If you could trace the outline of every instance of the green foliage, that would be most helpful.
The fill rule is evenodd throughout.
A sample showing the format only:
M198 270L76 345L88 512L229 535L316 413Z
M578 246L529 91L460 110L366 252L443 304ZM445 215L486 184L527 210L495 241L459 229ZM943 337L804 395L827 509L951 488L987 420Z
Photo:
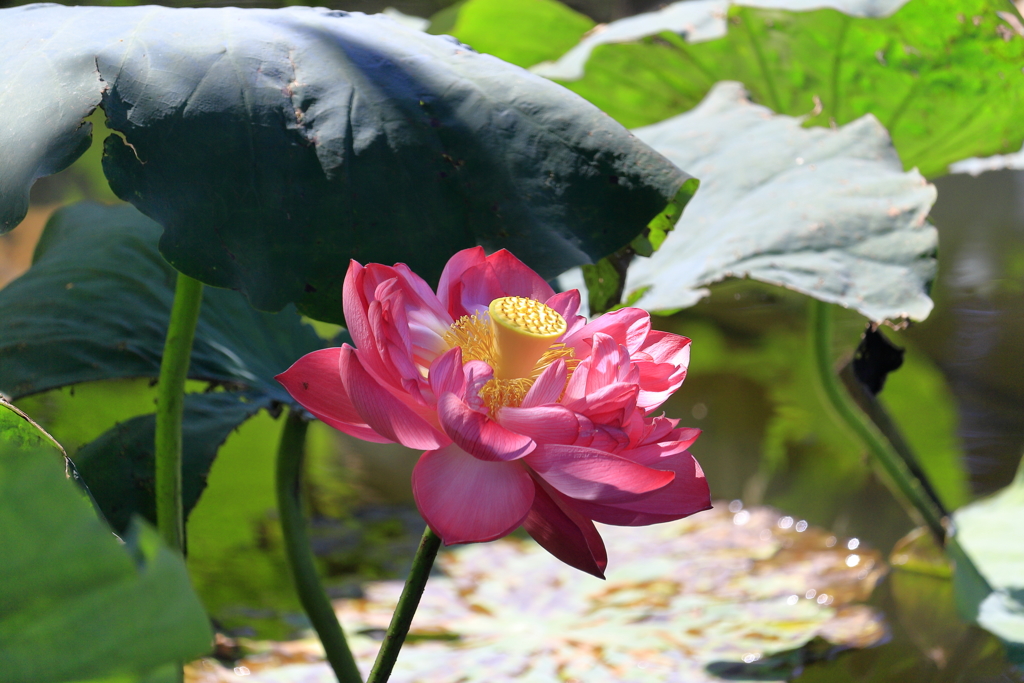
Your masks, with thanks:
M158 375L176 274L156 251L160 227L130 206L77 205L55 213L37 246L33 268L0 292L0 386L15 396L103 379ZM261 409L292 399L272 377L323 343L292 309L274 315L253 310L239 293L206 288L190 370L194 378L226 384L230 391L189 396L186 402L183 469L186 515L204 490L207 474L219 447L230 432ZM71 412L64 422L80 473L109 523L119 532L127 528L133 513L154 521L153 487L154 393L129 383L123 395L101 392L89 412ZM38 404L40 416L46 413L48 399ZM117 419L132 418L102 433Z
M1016 151L1024 138L1015 116L1024 102L1024 74L1021 70L1024 42L1001 12L1015 18L1011 4L997 0L974 0L952 4L942 0L914 0L886 19L854 17L831 9L801 12L731 6L726 37L690 45L677 35L653 29L650 36L634 43L597 46L587 64L584 79L564 84L631 128L658 122L696 106L716 82L736 79L752 91L755 100L787 116L807 116L806 125L843 125L870 112L889 130L906 168L918 167L925 176L941 175L950 163L966 157ZM530 17L523 16L520 26L531 27Z
M446 30L479 51L525 68L546 60L555 59L575 45L583 35L595 25L591 19L554 0L517 0L514 4L503 0L472 0L458 9L457 19L452 27Z
M7 442L0 443L0 544L5 549L0 558L0 677L6 683L78 681L116 675L133 679L163 664L178 662L209 651L213 639L207 619L192 589L182 560L162 544L154 530L138 522L131 527L123 548L64 476L61 466L44 450L14 448Z
M119 533L126 529L133 515L139 515L156 524L154 448L155 438L155 413L137 417L116 425L76 453L74 460L80 475L86 481L107 522ZM238 392L218 392L206 394L186 394L182 441L182 507L186 521L206 486L209 471L220 447L231 432L261 409L268 407L269 400L263 396Z
M718 80L740 80L752 91L756 100L783 114L808 116L808 125L844 124L870 112L888 129L907 168L918 167L925 176L941 175L949 164L964 157L1016 151L1024 138L1013 115L1024 99L1024 75L1020 70L1024 41L1017 37L1007 40L999 28L1013 30L996 12L1014 11L1008 4L994 0L976 0L952 5L942 0L913 0L891 17L880 19L850 17L836 11L788 12L732 7L727 38L695 45L652 42L638 47L661 54L673 53L677 68L685 62L688 83L704 91ZM584 81L569 86L632 127L641 121L626 121L616 110L647 123L675 114L687 91L670 88L643 89L647 107L628 110L602 94L602 83L612 79L637 89L632 79L624 79L622 59L604 62L604 54L618 49L609 45L596 50ZM822 103L820 112L816 110L815 97Z
M682 185L672 202L649 223L646 229L626 246L603 258L595 264L586 264L580 267L588 298L587 305L593 314L613 310L622 306L621 300L626 283L627 269L635 255L649 257L663 244L669 232L673 230L684 209L693 198L700 184L696 178L690 178ZM631 291L626 303L632 306L645 292ZM577 283L573 283L563 289L572 289Z
M289 627L282 622L282 616L301 615L301 608L294 593L283 553L280 527L277 520L274 481L276 445L279 441L283 422L260 413L227 439L209 473L208 487L188 521L188 566L197 590L206 607L224 628L231 630L242 628L254 629L262 637L283 639L292 636L296 625Z
M468 246L507 247L546 277L600 258L629 242L674 196L687 177L598 110L562 88L448 40L403 27L385 18L299 7L278 10L52 7L0 9L0 45L13 78L0 96L6 124L0 134L7 161L0 171L0 230L9 230L24 217L31 181L69 166L90 145L90 128L81 121L101 104L113 134L104 141L104 171L114 191L165 227L160 251L176 269L211 285L242 290L257 309L279 310L292 301L309 317L341 323L340 291L348 259L388 263L403 261L426 278L436 280L451 253Z
M161 228L132 207L79 204L54 213L37 247L32 269L0 291L0 390L15 398L58 387L102 379L133 377L157 377L174 289L175 272L156 251ZM289 396L272 377L304 354L323 345L312 329L302 323L293 309L276 314L258 313L236 292L206 288L189 377L257 390L276 401L291 401Z
M0 397L0 445L4 445L9 448L16 448L41 452L46 450L57 451L60 455L64 455L63 449L58 442L23 412Z
M289 638L303 623L282 553L273 482L275 448L280 434L280 423L262 410L230 433L220 447L198 504L187 521L188 573L207 611L227 629L254 629L260 637ZM18 406L39 417L40 422L65 445L74 460L79 461L83 452L94 449L93 440L137 433L133 423L150 421L157 389L144 380L115 380L82 384L21 399ZM334 518L347 518L353 504L351 474L339 468L335 431L319 422L310 425L307 447L307 468L311 493L317 510ZM101 457L123 457L117 469L101 472L112 488L128 491L135 500L145 491L130 489L136 472L150 471L151 464L140 462L138 454L115 449ZM188 435L197 431L185 421L186 459L213 446L189 444ZM215 394L186 394L186 405L215 396L228 401L230 394L219 392ZM207 433L217 430L218 414L204 415ZM204 384L190 381L186 391L201 391ZM118 498L106 499L98 493L96 499L118 505ZM152 445L144 442L138 450L151 453ZM186 477L185 484L195 486L195 480ZM368 571L366 576L376 576L380 571ZM245 409L231 406L229 413Z
M911 346L904 358L904 365L888 376L884 389L879 396L881 403L893 417L907 440L947 509L953 510L966 505L971 499L967 474L962 458L963 451L957 433L958 420L955 399L941 372L921 349Z

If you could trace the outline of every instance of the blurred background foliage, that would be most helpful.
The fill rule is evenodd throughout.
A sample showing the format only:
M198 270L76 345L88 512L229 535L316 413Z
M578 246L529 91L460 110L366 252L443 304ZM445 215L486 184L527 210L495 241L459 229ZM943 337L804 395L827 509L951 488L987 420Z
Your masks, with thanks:
M816 392L806 326L806 298L773 286L734 279L712 287L710 298L655 324L694 339L689 376L681 391L666 404L667 414L705 431L693 450L706 472L715 499L769 505L887 552L915 526L868 465L862 447L828 410ZM934 174L939 196L930 218L940 231L940 272L932 291L937 306L927 321L884 334L907 350L905 366L890 376L879 398L902 429L946 506L952 510L1010 483L1024 448L1024 356L1018 351L1024 334L1024 171L1000 170L975 176ZM282 423L263 412L229 437L212 469L208 487L188 524L188 565L197 590L218 625L229 634L284 639L307 627L287 576L274 504L273 457ZM308 476L314 543L333 597L358 596L360 580L403 576L423 525L411 503L408 475L418 454L399 447L360 443L317 423L310 428ZM376 13L387 7L432 20L430 32L450 33L481 50L524 66L559 57L596 24L658 7L658 2L617 0L518 0L514 2L426 0L330 0L332 8ZM951 608L940 618L921 614L927 602L950 603L924 584L949 578L914 566L901 568L874 598L894 619L890 645L850 655L843 666L809 667L801 681L929 680L947 665L934 654L937 646L950 658L958 647L975 647L944 680L1004 680L998 666L963 668L992 656L992 640L913 631L900 623L937 620L954 625ZM46 392L20 400L17 405L47 428L70 454L117 423L152 411L157 390L146 380L117 380ZM25 270L45 221L56 207L84 199L115 202L100 168L101 145L97 143L68 170L35 183L32 209L22 226L0 238L0 287ZM627 92L617 117L631 127L685 111L699 99L640 103L641 121ZM852 312L839 311L835 355L851 358L866 321ZM655 38L616 48L662 71L661 84L667 83L664 39ZM572 87L603 107L619 94L585 79ZM168 3L173 6L282 6L275 2ZM106 138L101 111L91 116L96 141ZM535 18L527 30L518 22L527 5ZM332 338L338 327L315 323L321 337ZM190 383L189 391L204 391L203 383Z

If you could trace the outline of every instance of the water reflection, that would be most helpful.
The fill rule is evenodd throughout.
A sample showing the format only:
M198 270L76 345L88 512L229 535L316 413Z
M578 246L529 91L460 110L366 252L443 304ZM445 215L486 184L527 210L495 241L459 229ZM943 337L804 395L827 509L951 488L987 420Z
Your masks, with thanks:
M927 321L910 329L907 334L930 353L946 375L956 397L960 422L959 431L974 492L987 494L1004 486L1011 480L1024 445L1024 360L1019 350L1024 327L1024 178L1022 170L1001 170L974 176L956 174L937 179L938 200L930 216L940 231L940 275L933 293L938 307Z

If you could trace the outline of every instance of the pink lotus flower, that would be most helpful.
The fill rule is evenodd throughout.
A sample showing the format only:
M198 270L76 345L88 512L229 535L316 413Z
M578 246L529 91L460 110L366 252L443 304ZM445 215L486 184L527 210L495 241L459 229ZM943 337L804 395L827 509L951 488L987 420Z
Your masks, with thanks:
M593 522L632 527L670 521L710 508L709 490L699 465L686 450L700 434L698 429L678 428L676 420L650 414L684 382L689 355L689 339L652 329L647 312L627 307L588 322L577 314L581 295L575 290L558 294L538 275L504 249L487 257L480 247L460 251L446 265L436 293L405 265L351 264L344 283L343 305L348 329L356 345L325 349L304 356L278 378L293 397L319 419L347 434L372 442L395 442L424 451L413 472L412 487L419 510L431 529L448 545L496 540L521 526L555 557L601 578L607 563L606 550Z

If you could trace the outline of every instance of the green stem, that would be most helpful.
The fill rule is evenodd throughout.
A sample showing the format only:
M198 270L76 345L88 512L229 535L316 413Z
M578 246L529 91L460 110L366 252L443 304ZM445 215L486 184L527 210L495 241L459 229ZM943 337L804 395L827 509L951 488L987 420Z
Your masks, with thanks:
M303 512L300 486L305 447L305 441L308 424L298 412L290 411L286 419L278 450L276 481L278 507L287 558L300 601L323 645L327 659L341 683L362 683L362 679L335 613L318 577Z
M191 352L202 299L202 283L179 272L159 374L155 440L155 488L157 523L162 538L171 547L182 552L184 545L184 526L181 497L182 420L184 405L184 394Z
M897 454L905 463L910 471L921 483L924 490L942 517L948 517L949 513L921 467L910 446L892 418L874 395L857 377L853 369L852 363L847 363L839 373L842 383L856 404L879 430Z
M423 593L428 577L441 542L440 538L428 527L424 532L412 564L411 570L369 677L368 683L384 683L389 679L401 648L409 631L410 625Z
M887 475L890 483L897 489L900 499L912 506L935 537L940 545L944 545L946 534L941 511L928 495L920 480L914 476L903 460L878 428L855 403L842 385L833 367L831 347L833 324L831 305L814 299L811 303L811 334L814 358L821 386L828 400L838 415L858 436Z

